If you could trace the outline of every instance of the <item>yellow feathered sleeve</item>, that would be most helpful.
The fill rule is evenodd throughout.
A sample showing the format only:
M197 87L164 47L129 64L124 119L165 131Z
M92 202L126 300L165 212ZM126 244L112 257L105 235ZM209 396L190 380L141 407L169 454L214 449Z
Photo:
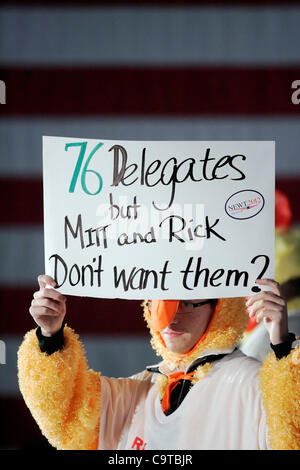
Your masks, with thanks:
M273 352L267 356L260 370L260 385L267 419L269 439L271 448L275 450L300 450L300 345L289 353L289 355L278 360Z
M18 372L20 389L26 403L42 432L53 446L61 450L71 449L76 450L90 450L97 449L98 442L100 415L100 374L88 369L83 346L72 329L66 326L64 330L64 348L50 355L41 352L39 347L37 338L34 329L27 333L18 351Z

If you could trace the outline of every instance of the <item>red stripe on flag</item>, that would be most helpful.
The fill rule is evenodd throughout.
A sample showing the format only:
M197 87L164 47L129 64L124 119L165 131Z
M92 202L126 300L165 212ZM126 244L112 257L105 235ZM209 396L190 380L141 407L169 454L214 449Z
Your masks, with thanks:
M42 434L39 428L22 398L12 397L0 397L0 414L1 418L0 435L0 448L4 450L30 450L35 452L40 450L45 451L50 450L55 450L48 442L46 438Z
M156 0L154 3L153 0L127 0L121 1L116 0L112 4L111 0L51 0L2 0L2 5L17 6L28 6L49 7L54 5L75 7L76 6L84 7L93 6L125 7L128 6L149 6L157 8L157 7L172 6L186 7L191 6L227 6L244 6L248 7L252 5L256 7L260 6L273 5L285 6L290 5L296 5L300 4L300 0Z
M0 200L5 202L1 208L1 216L0 225L38 224L39 225L43 223L43 192L41 179L27 179L5 178L0 178ZM276 187L284 192L289 198L293 214L293 223L300 223L299 187L300 189L300 175L293 178L278 178L276 182Z
M37 115L57 116L62 115L134 116L139 115L164 116L211 115L244 115L248 116L263 115L299 115L300 107L292 103L291 96L294 91L291 87L293 81L300 77L300 66L290 68L270 67L263 68L247 67L107 67L92 67L56 68L18 68L0 69L0 75L6 84L6 105L1 107L1 114L8 116Z
M143 311L140 305L142 301L127 300L119 299L102 299L83 297L67 296L67 310L66 323L81 335L87 334L98 335L147 335L148 329L143 318ZM0 287L0 331L2 336L7 335L24 335L27 331L36 327L35 323L28 310L30 306L34 291L38 290L38 284L32 288L4 287Z
M0 224L4 225L27 224L41 224L43 221L43 186L41 178L27 178L29 179L11 177L13 178L0 178L0 199L3 203L1 209L1 215Z

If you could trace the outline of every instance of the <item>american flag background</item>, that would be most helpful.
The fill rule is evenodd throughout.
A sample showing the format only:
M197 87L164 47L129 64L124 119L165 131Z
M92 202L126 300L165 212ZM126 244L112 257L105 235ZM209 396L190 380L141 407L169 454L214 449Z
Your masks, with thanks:
M38 290L37 276L44 272L42 173L42 135L129 140L276 140L276 186L285 192L291 203L294 225L300 222L299 188L300 182L300 104L293 98L293 83L300 79L300 1L178 1L57 1L2 1L0 8L0 79L6 84L6 104L0 104L0 186L1 202L0 253L0 338L5 346L5 363L0 364L0 449L52 449L40 432L23 401L18 388L17 371L17 350L25 333L36 326L28 311L34 290ZM90 367L108 376L125 376L137 372L157 360L149 344L148 333L138 301L69 297L66 322L79 333L85 345Z

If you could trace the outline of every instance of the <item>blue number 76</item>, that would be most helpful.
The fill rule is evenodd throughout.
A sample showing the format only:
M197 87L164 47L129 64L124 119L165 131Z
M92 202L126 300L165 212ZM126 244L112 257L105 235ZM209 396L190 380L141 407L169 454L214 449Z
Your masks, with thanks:
M98 143L94 148L90 154L83 168L81 175L81 185L85 193L90 195L94 195L98 194L101 190L103 185L103 180L100 174L94 170L88 169L89 162L95 153L104 143ZM75 188L78 178L85 154L87 145L87 142L75 142L71 143L67 143L65 146L65 152L71 147L81 147L70 185L69 188L69 192L74 192ZM86 173L93 173L98 179L98 186L96 192L90 192L87 187L86 182Z

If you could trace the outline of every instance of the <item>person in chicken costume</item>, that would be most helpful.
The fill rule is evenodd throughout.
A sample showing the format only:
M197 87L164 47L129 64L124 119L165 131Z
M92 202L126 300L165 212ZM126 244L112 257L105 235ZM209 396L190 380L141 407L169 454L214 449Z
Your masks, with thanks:
M54 289L55 281L46 274L38 277L40 288L34 295L30 309L31 314L39 326L26 334L18 353L19 385L25 401L42 432L56 449L137 449L142 450L191 449L300 449L300 347L294 344L295 335L288 332L286 302L282 297L279 284L272 280L260 279L257 283L268 287L270 291L253 295L247 302L253 316L264 318L273 349L262 365L257 361L244 355L236 346L246 326L245 298L178 300L155 300L143 302L144 316L151 333L151 344L163 361L129 378L108 378L88 368L83 346L75 332L64 324L66 309L66 298Z

